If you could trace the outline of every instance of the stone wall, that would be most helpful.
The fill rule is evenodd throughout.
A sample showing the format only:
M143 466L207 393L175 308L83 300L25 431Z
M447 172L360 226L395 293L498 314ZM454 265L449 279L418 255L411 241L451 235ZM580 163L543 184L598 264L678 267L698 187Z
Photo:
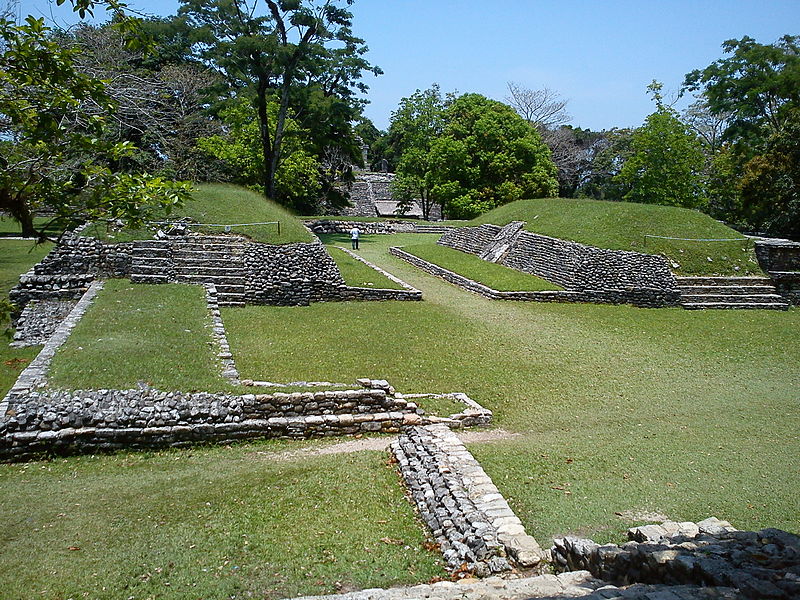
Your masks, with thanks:
M755 252L760 266L770 277L778 293L795 306L800 306L800 242L794 242L786 240L758 240L755 245Z
M665 290L648 288L619 290L608 289L594 290L530 291L499 291L410 254L397 247L391 247L390 253L413 264L429 273L465 289L493 300L502 300L548 302L586 302L612 304L629 303L639 307L652 308L676 305L680 300L680 293L676 290Z
M613 544L599 545L590 540L567 537L554 540L555 544L551 551L554 565L560 570L589 570L595 576L619 585L638 583L689 584L735 588L738 597L787 599L800 597L800 536L776 529L765 529L758 532L737 531L726 522L711 518L696 524L667 522L660 525L650 525L629 530L630 542L619 546Z
M20 276L18 284L10 291L9 297L20 312L31 300L78 299L84 294L93 280L100 277L127 277L130 271L132 244L128 243L114 244L107 244L98 240L67 232L47 256L28 271Z
M236 236L187 236L173 239L121 244L107 244L94 239L70 234L38 264L21 276L18 284L10 293L11 300L22 310L31 300L74 299L80 298L95 278L116 277L130 277L134 281L144 283L160 283L175 282L212 284L216 286L221 304L307 305L311 302L361 300L421 300L421 293L411 288L404 290L377 289L352 287L345 284L337 266L320 242L273 245L251 242ZM230 251L225 251L226 243L230 245Z
M562 286L569 292L580 292L580 298L564 294L551 296L559 301L576 301L622 303L630 303L640 306L673 306L679 304L680 298L676 281L665 259L659 256L616 250L608 250L523 231L518 233L505 254L496 261L511 268L537 276ZM455 229L445 234L439 241L441 245L478 255L489 249L502 229L494 224L477 227Z
M0 460L17 460L49 453L75 453L126 448L178 446L207 442L222 442L257 437L276 437L299 438L370 432L398 432L402 426L420 422L417 405L385 389L375 388L311 392L233 395L229 394L166 392L149 389L65 391L41 389L9 394L5 411L6 417L0 424Z
M244 262L247 274L245 294L246 302L253 304L306 305L313 301L319 301L333 298L335 289L345 284L336 265L321 243L317 242L305 244L292 244L279 246L251 243L246 246L244 254Z
M415 224L407 221L395 220L380 221L370 222L320 219L308 221L304 223L309 230L316 234L332 234L337 233L344 234L348 234L353 227L357 227L361 233L367 235L400 233L403 232L407 233L414 231Z
M511 570L513 563L522 567L534 567L544 558L541 549L534 539L525 533L523 526L491 480L457 437L444 424L411 428L392 444L391 448L409 492L422 520L426 523L437 542L450 569L454 571L464 568L480 577Z

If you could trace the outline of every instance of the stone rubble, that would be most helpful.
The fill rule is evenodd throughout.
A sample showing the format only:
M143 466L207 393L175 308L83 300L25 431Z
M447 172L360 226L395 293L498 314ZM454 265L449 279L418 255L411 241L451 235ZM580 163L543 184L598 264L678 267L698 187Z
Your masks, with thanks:
M45 299L30 302L26 305L15 324L14 341L9 345L14 348L42 345L56 330L77 304L77 300L67 299Z
M411 428L390 446L397 461L400 472L421 517L438 543L449 569L453 571L463 569L481 576L512 570L510 560L520 567L533 567L540 563L544 554L534 539L525 533L524 528L490 479L457 437L444 424Z
M666 521L660 525L648 525L628 530L629 542L620 546L612 544L599 545L590 540L568 537L556 539L551 550L554 566L560 570L588 570L595 576L619 585L627 585L631 583L709 586L735 589L738 598L800 599L800 536L776 529L766 529L756 532L738 531L727 522L712 517L696 524Z
M226 333L220 311L216 288L214 284L205 284L207 305L212 321L212 336L217 346L218 350L217 356L223 366L222 375L235 385L240 385L240 377L228 342Z

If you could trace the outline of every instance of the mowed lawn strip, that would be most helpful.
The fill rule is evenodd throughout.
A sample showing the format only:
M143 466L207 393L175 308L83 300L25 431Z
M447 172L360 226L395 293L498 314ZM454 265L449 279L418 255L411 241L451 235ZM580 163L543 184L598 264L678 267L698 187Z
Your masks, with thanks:
M581 199L550 198L522 200L501 206L471 221L470 225L491 224L504 225L516 220L526 221L526 229L536 233L605 248L664 255L678 267L672 267L678 275L763 275L754 254L754 242L741 234L698 210L647 204ZM735 240L719 242L689 241L698 239ZM658 236L683 239L663 239L645 236Z
M420 303L315 304L309 307L253 307L224 310L229 339L243 377L259 379L266 372L277 381L318 380L350 381L358 377L383 377L403 392L464 392L494 412L495 425L520 434L519 440L475 448L484 465L534 534L542 538L570 531L619 539L634 521L618 518L614 512L660 511L675 519L698 520L712 515L729 520L741 529L774 526L800 531L796 500L800 477L795 458L800 452L800 408L796 402L800 381L800 311L694 311L577 304L495 302L463 291L386 254L387 246L409 244L415 236L374 236L361 253L423 291L426 300ZM256 330L271 330L267 344Z
M438 552L426 550L424 537L392 466L387 465L386 454L372 451L337 455L275 458L276 452L298 449L296 443L270 442L176 451L84 457L40 463L0 465L0 528L4 549L0 556L0 585L6 598L152 597L162 599L255 597L275 598L422 582L444 574Z
M401 249L418 257L498 291L535 291L562 290L563 288L541 278L506 267L502 265L486 261L477 256L433 243L407 245Z
M32 241L16 240L0 240L0 294L3 298L7 298L8 291L18 283L20 275L28 270L48 253L53 245L49 243L34 245ZM39 346L18 349L10 348L8 344L11 340L1 337L9 324L4 322L0 322L0 399L4 396L16 380L22 370L36 355L41 350Z
M126 280L109 280L53 360L48 382L51 387L74 389L102 388L129 389L143 383L161 390L201 391L229 391L233 388L221 375L221 366L216 359L211 334L211 323L202 286L174 284L154 285L134 284Z
M403 289L402 286L389 279L379 272L360 261L354 258L339 248L328 246L327 250L338 266L344 280L347 285L355 287L367 287L379 289Z

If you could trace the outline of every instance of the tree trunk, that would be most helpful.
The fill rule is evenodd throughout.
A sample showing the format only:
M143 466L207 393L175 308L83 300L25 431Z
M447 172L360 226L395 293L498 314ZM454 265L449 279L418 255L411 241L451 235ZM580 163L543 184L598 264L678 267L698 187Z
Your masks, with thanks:
M281 91L281 98L276 121L276 128L273 146L273 151L269 168L269 172L270 186L268 190L268 196L275 200L275 190L276 176L279 166L280 154L285 124L286 116L288 112L289 100L289 87L291 80L289 71L284 74L284 79Z
M269 118L267 108L267 95L268 87L266 79L260 78L257 90L256 108L259 121L259 127L264 168L262 181L264 189L264 193L266 197L272 199L274 191L274 174L271 170L275 149L272 143L269 128Z
M8 189L0 189L0 210L7 211L11 216L15 220L20 224L22 237L37 237L38 235L34 227L33 216L27 203L19 194L15 195Z

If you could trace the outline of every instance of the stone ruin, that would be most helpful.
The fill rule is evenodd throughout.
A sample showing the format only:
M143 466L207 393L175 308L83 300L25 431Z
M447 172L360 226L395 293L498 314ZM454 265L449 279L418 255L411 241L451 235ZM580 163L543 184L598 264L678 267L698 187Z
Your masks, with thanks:
M351 205L341 210L341 216L378 217L400 217L422 219L423 213L419 203L415 200L405 209L400 206L399 199L395 198L392 191L391 185L395 178L393 173L368 171L355 173L355 180L346 187ZM442 216L440 207L435 207L430 216L431 220L440 220Z

